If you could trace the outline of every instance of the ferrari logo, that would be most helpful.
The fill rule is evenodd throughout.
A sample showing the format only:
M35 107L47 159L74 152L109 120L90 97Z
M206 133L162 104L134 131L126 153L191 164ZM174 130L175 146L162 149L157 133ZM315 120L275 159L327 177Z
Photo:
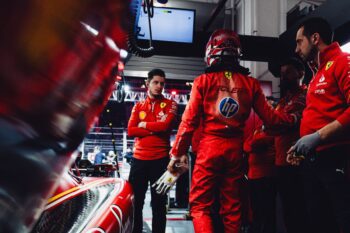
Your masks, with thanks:
M172 181L172 178L170 176L167 181L169 183L173 182Z
M164 108L167 104L165 102L161 102L160 105L161 108Z
M224 74L227 79L232 79L232 72L228 71L225 71Z
M328 61L330 62L327 62L325 70L327 71L332 65L334 62L332 61Z
M139 118L140 120L144 120L145 119L147 114L146 113L145 111L141 111L140 113L139 111Z

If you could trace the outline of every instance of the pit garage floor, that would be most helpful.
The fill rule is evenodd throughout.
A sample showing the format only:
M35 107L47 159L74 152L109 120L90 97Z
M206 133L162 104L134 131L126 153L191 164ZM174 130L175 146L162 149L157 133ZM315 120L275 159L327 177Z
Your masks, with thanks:
M188 213L187 209L185 209L173 208L175 209L169 208L167 216L166 233L194 233L193 225L191 220L186 220L186 213ZM143 229L143 233L152 233L152 212L150 204L151 198L150 189L147 190L146 196L145 203L143 211L144 222ZM120 162L121 177L127 180L129 175L130 166L124 159L122 165ZM175 191L173 188L170 192L170 197L175 197Z

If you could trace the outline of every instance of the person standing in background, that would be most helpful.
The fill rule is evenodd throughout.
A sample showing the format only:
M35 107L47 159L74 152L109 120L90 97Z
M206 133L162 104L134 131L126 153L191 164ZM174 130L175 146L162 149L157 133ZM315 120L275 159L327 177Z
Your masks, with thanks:
M350 152L350 135L349 131L350 121L350 54L342 52L338 42L332 42L333 33L330 24L323 18L308 18L299 25L296 35L296 53L316 71L309 85L306 97L306 105L301 122L300 131L301 138L289 149L287 160L294 165L302 165L303 175L303 180L305 184L305 195L313 232L322 233L331 233L340 232L335 228L339 227L342 233L350 233L350 183L345 174L345 170Z
M102 164L104 159L106 158L105 154L101 151L101 147L99 146L95 146L94 151L95 154L94 159L94 165Z
M244 143L244 151L248 156L248 174L247 172L249 191L249 199L251 210L251 226L250 233L272 233L276 232L276 208L275 167L275 158L274 137L268 135L264 130L261 119L258 120L256 129L248 136ZM272 106L274 106L274 102L273 97L267 97L267 99Z
M289 148L300 138L299 131L300 122L292 127L279 128L275 133L275 140L274 140L276 155L275 161L276 169L276 189L277 193L280 197L282 208L285 226L287 233L306 233L310 232L309 227L309 220L305 204L304 191L300 169L287 163L286 159ZM305 106L305 99L306 91L304 87L300 85L300 82L304 76L305 72L305 68L303 64L298 58L290 57L281 63L280 70L280 74L281 78L280 85L282 96L277 105L276 110L282 113L292 113L301 116Z
M153 69L148 74L146 85L148 89L147 98L143 101L136 103L131 114L128 125L128 136L135 137L134 150L134 154L132 160L129 178L129 182L131 183L134 190L135 207L134 214L134 226L133 233L142 233L143 223L143 214L142 214L145 196L149 183L153 184L161 177L166 168L169 161L170 139L170 135L176 121L177 105L175 101L167 99L162 95L165 83L165 74L163 70L159 69ZM167 196L158 194L155 189L151 186L152 224L152 233L165 233L166 221L166 204Z

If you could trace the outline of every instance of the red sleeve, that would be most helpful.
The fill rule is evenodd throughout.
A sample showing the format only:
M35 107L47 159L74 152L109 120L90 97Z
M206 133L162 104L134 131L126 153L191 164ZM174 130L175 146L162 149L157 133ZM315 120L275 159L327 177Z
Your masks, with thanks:
M139 116L138 104L136 104L133 108L131 114L128 124L128 136L133 137L142 137L147 136L152 134L149 130L141 128L138 127L138 123L140 122L138 115Z
M343 94L347 108L339 117L338 115L337 121L343 126L350 126L350 74L350 55L348 54L347 54L340 59L338 64L336 64L334 74L341 92Z
M199 125L200 121L200 117L202 116L203 102L203 96L200 83L200 77L194 80L191 92L189 101L182 116L182 120L179 127L175 140L173 147L170 154L176 157L180 156L187 153L189 146L190 146L193 133Z
M266 149L270 146L274 144L274 137L270 136L268 136L265 132L260 129L257 129L254 134L253 139L251 142L251 148L253 152L260 152L261 148L266 148Z
M301 91L299 94L292 99L292 104L285 103L284 109L278 110L278 111L290 114L292 113L296 115L298 121L295 125L286 127L267 127L265 131L268 135L273 136L281 135L285 133L288 133L289 130L294 129L299 129L300 125L300 121L302 114L303 111L306 105L305 100L305 91ZM285 100L286 99L281 99L280 102ZM276 109L280 108L278 104Z
M295 119L292 115L281 113L280 113L275 110L268 104L260 86L260 85L257 80L254 80L254 84L253 89L254 93L253 108L259 117L263 122L269 126L280 125L294 125L295 123Z
M285 113L292 113L296 115L298 120L298 124L300 124L300 120L301 120L302 113L306 105L305 101L306 95L307 94L303 91L297 95L294 99L293 97L293 101L291 105L286 104L288 105L285 108Z
M251 153L252 152L251 143L252 142L254 133L253 133L249 135L244 142L243 147L244 152L249 153Z
M170 106L167 108L165 113L167 116L164 122L146 122L146 129L147 129L152 132L167 132L171 130L174 125L174 121L176 120L177 109L177 105L175 101L171 101L171 106Z

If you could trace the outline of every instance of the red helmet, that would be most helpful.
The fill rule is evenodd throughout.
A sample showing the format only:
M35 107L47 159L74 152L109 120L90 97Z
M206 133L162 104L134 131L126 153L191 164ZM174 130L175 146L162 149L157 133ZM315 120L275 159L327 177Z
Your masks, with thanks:
M208 44L207 42L206 48L205 61L208 67L216 63L221 60L224 56L229 57L239 58L241 55L241 46L238 34L231 30L227 29L219 29L215 31L214 31L209 39Z

